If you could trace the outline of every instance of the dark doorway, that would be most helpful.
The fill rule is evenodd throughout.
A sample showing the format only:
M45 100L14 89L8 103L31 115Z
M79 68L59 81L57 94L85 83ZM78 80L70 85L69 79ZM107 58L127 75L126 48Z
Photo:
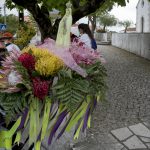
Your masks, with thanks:
M144 30L144 17L142 17L141 20L141 31L143 34Z

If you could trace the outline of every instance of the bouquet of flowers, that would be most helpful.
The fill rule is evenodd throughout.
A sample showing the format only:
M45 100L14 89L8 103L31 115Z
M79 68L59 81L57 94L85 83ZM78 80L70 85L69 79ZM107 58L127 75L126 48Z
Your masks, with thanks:
M90 125L91 119L91 115L98 101L103 99L106 89L105 76L106 78L106 70L102 64L104 60L98 52L95 52L80 41L79 39L75 38L69 47L66 43L60 46L60 42L55 41L49 38L45 40L43 44L36 46L30 46L26 47L20 52L16 51L15 49L11 52L9 54L2 63L2 68L0 71L0 104L4 110L6 123L13 121L15 122L10 130L4 130L0 131L0 147L3 147L7 149L11 149L12 145L20 142L23 129L29 125L29 145L34 144L36 150L40 150L40 146L43 139L47 136L48 138L48 144L51 144L54 136L58 139L61 137L64 132L69 132L75 126L74 139L78 138L80 131L85 131ZM13 144L12 142L12 138L14 134L16 134L16 138Z

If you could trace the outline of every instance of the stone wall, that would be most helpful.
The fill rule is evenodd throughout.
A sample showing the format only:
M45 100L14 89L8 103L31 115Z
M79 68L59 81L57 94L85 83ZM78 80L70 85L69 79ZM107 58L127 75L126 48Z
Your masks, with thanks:
M139 33L113 33L112 36L112 45L118 47L122 49L124 49L130 52L138 55L148 59L150 60L150 33L143 33L145 34Z

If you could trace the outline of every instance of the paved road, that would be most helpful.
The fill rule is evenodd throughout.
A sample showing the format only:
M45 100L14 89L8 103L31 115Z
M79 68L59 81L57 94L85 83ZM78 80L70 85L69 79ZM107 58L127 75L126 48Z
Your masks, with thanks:
M124 148L119 144L114 139L110 131L115 129L124 127L136 124L142 122L148 122L150 119L150 61L144 59L128 52L111 46L98 46L104 56L107 62L105 65L108 71L108 78L107 82L109 87L106 98L107 102L99 104L96 110L93 115L92 127L87 133L86 137L82 136L77 142L76 140L73 150L124 150L127 148ZM70 150L69 145L72 138L68 133L56 144L49 147L49 150Z

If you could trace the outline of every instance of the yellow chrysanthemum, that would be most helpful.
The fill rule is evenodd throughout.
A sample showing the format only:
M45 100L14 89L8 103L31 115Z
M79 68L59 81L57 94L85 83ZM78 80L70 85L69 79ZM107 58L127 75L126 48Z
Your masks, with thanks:
M39 72L40 75L45 76L46 76L46 77L54 74L58 71L63 67L63 63L62 60L61 60L57 57L53 55L54 56L50 56L42 57L39 59L37 61L35 65L35 69L38 73Z
M27 52L31 51L32 53L37 59L43 57L47 56L51 56L54 54L50 53L47 49L42 48L38 48L34 46L29 46L25 48L24 47L23 52Z
M47 49L39 48L38 48L34 46L30 46L25 48L24 47L23 52L27 52L31 51L33 56L35 56L36 60L35 67L35 69L40 75L48 77L49 76L54 74L62 68L64 64L63 61L56 56L52 53L50 53Z

